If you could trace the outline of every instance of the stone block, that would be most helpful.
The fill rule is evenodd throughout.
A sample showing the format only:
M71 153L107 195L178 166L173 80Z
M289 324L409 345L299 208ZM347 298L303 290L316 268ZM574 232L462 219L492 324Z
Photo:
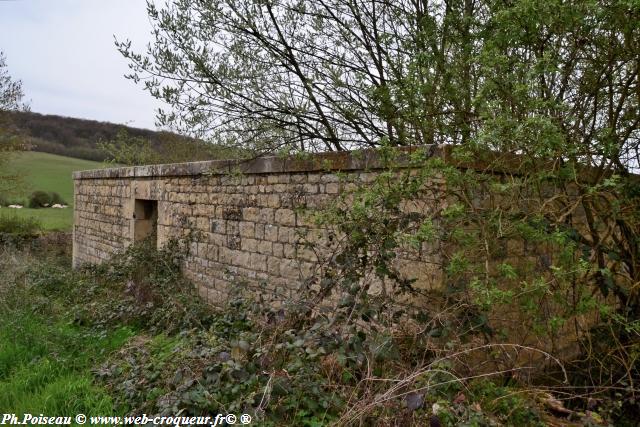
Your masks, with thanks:
M199 217L197 217L195 222L196 226L199 230L205 231L209 231L210 229L210 223L208 218L203 216Z
M269 225L265 225L264 232L264 239L269 241L276 242L278 241L278 227L279 226L267 224Z
M243 251L254 252L258 252L258 246L260 242L260 241L253 239L249 238L245 238L241 240L241 248Z
M291 242L292 244L295 240L295 237L294 228L290 227L279 227L278 230L278 237L277 241L283 243L287 243Z
M267 176L267 183L269 184L288 183L290 178L289 179L289 175L283 174L273 174Z
M262 208L259 214L259 218L258 222L264 223L266 224L270 224L274 223L275 219L275 210L272 208Z
M290 259L282 259L280 263L280 276L293 279L298 279L300 276L300 272L297 261Z
M292 244L284 244L283 246L284 256L285 258L294 259L296 258L296 246Z
M290 189L290 186L286 184L272 184L270 190L273 193L279 194L283 194L287 193Z
M257 222L261 222L261 216L260 218L261 209L256 207L250 207L242 209L242 217L244 221Z
M276 208L280 207L280 196L276 194L270 194L265 196L264 206L272 208Z
M210 244L206 246L206 251L204 255L205 256L207 260L213 261L217 261L218 259L219 248L218 246Z
M257 245L256 252L263 254L270 255L273 253L273 244L271 241L261 240L262 241L257 241Z
M241 247L241 243L242 239L240 235L238 234L227 234L226 236L227 240L226 242L226 246L231 249L240 249Z
M330 182L325 185L325 193L330 194L338 194L340 191L340 184L336 182Z
M264 236L265 224L260 223L256 223L255 226L255 238L259 240L264 240Z
M210 224L210 230L212 233L216 233L225 234L226 232L226 220L216 219L211 219Z
M279 258L284 258L284 244L280 243L273 243L272 245L272 249L273 255Z
M239 224L239 232L242 237L248 237L253 238L255 235L255 226L253 222L241 221Z
M302 187L302 192L309 194L315 194L319 192L319 188L317 184L304 184Z
M325 183L336 183L340 181L340 178L335 174L324 174L320 176L320 182Z
M275 212L275 223L287 226L295 226L296 218L295 220L296 215L294 211L290 209L277 209Z
M247 267L255 270L262 271L267 271L267 256L262 254L254 253L253 252L250 256L250 263Z
M275 276L279 276L280 274L280 269L281 259L276 257L268 257L267 260L267 272L272 275Z
M297 174L293 174L289 175L291 184L292 183L297 184L305 183L307 180L307 174L305 173L299 173Z
M312 183L320 183L321 181L321 175L317 173L309 173L308 175L307 182Z

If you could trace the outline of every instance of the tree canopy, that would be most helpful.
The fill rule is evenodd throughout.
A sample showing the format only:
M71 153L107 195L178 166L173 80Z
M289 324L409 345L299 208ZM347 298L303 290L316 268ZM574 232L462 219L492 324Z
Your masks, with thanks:
M154 38L145 53L136 52L128 40L116 43L132 68L130 77L173 108L158 115L162 123L224 143L262 152L342 150L360 148L438 144L452 145L453 159L488 166L460 168L417 159L424 175L446 177L446 208L414 217L401 210L405 203L420 197L430 187L409 173L401 180L397 168L359 189L363 192L329 213L348 244L343 252L358 274L337 274L350 287L374 264L376 274L398 279L393 269L394 250L402 246L402 235L411 241L437 233L446 246L441 252L447 301L461 302L459 319L473 319L474 331L484 331L486 343L501 339L489 333L504 310L516 306L541 342L556 342L562 328L575 327L576 340L585 340L583 359L594 363L590 378L611 378L610 385L638 383L637 357L640 317L640 182L637 178L640 154L640 1L628 0L174 0L160 6L147 2ZM582 317L601 318L610 336L580 325ZM507 255L518 253L508 242L521 241L524 247L512 265ZM468 332L462 320L459 336Z
M174 0L161 7L147 2L154 37L145 54L136 52L128 40L116 43L132 67L130 78L141 82L152 95L168 102L173 108L158 115L161 122L214 140L264 151L281 149L313 151L373 147L384 144L476 143L507 151L536 150L545 155L568 155L591 161L608 161L623 169L638 158L640 23L640 5L630 1L464 0L431 1L415 0L224 0L220 1Z

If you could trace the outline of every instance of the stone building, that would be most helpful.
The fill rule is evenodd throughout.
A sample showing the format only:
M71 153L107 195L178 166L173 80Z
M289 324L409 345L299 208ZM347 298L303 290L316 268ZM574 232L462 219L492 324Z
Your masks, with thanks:
M324 230L318 229L308 215L336 198L347 187L370 182L380 170L381 164L374 151L356 154L350 153L326 153L304 158L264 157L249 161L213 161L81 171L74 174L75 190L73 242L73 264L100 263L133 243L150 235L156 236L158 246L162 246L170 239L191 235L190 251L184 265L184 272L196 285L201 296L214 303L227 297L230 284L242 282L247 287L257 286L267 290L273 300L285 300L294 295L300 284L313 275L326 245ZM437 286L441 278L440 255L435 251L403 251L397 260L399 267L423 287ZM423 211L439 202L434 198L406 208ZM440 147L432 147L430 155L443 155Z
M73 238L73 265L101 263L137 241L151 236L159 248L173 238L189 242L189 250L183 266L184 273L196 286L200 295L213 304L222 303L235 290L257 290L264 303L277 306L284 302L299 301L301 287L322 276L319 271L332 256L335 245L327 240L330 230L318 226L312 219L312 214L337 199L349 205L349 191L360 186L368 186L385 168L374 150L357 153L328 153L299 158L264 157L248 161L213 161L94 170L75 173L75 204ZM554 341L532 333L533 324L563 313L563 306L546 297L540 300L537 321L517 304L498 304L488 310L488 322L519 344L553 351L562 342L570 354L582 331L597 320L597 312L593 311L578 315L557 330L549 326ZM443 259L450 259L455 248L444 241L396 249L395 266L404 278L414 280L413 285L425 299L411 296L411 305L405 300L396 301L421 313L437 313L445 301L447 287L443 286ZM496 250L487 261L487 268L493 271L504 261L522 267L528 279L535 281L548 276L557 248L525 241L521 238L506 238L496 242ZM447 206L443 180L432 179L425 184L427 189L419 199L401 203L401 212L429 215ZM509 180L517 176L517 162L502 160L503 171L474 160L458 167L477 169ZM487 188L473 194L473 203L482 208L486 203L505 203ZM451 164L450 150L442 146L420 147L429 156L439 157ZM410 173L406 153L415 149L400 150L399 164ZM584 227L581 210L577 208L573 218L575 227ZM374 294L383 289L378 279L366 282ZM531 208L517 205L523 212Z

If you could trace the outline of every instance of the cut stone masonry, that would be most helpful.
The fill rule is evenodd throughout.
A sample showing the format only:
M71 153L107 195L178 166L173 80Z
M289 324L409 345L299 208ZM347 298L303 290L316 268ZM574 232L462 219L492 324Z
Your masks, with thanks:
M183 267L184 272L196 285L201 296L213 303L221 302L228 297L231 283L242 283L249 288L258 287L272 296L272 301L283 301L292 297L304 281L313 275L326 242L324 233L309 220L308 213L321 208L346 189L371 182L382 166L375 151L366 151L357 153L329 153L312 155L306 158L263 157L249 161L212 161L93 170L74 173L75 190L74 195L73 266L101 263L145 236L155 233L160 248L171 238L182 239L191 233L190 250ZM441 279L440 256L436 251L404 251L398 258L398 264L407 275L418 280L417 285L428 288L439 285ZM429 155L445 157L447 153L441 146L428 147ZM439 200L428 200L421 206L407 206L407 209L428 209Z

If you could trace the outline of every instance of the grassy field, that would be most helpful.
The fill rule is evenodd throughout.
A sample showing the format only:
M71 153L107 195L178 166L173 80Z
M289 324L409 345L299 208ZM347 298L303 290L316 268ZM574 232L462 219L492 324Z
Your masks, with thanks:
M12 162L12 172L24 178L24 182L16 190L16 194L10 195L11 200L20 200L25 204L30 193L37 190L58 192L69 205L69 209L32 209L24 208L20 210L12 210L4 208L0 209L0 215L16 215L20 217L29 217L38 219L45 230L70 230L73 222L73 187L72 172L80 170L94 169L103 167L102 163L37 152L27 152L18 154Z

